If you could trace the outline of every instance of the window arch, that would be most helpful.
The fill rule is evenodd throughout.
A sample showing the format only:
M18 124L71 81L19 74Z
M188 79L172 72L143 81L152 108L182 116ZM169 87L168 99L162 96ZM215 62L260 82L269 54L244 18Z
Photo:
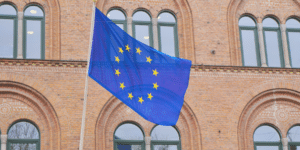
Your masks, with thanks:
M267 65L270 67L284 67L284 63L282 45L281 34L278 22L272 18L268 17L263 20L263 29L266 54Z
M154 127L151 132L151 150L166 150L181 150L181 145L180 136L178 132L175 127L169 126L164 126L158 125Z
M17 56L17 11L12 5L5 3L4 4L0 4L0 58L16 58Z
M132 22L133 28L133 37L143 43L150 46L153 46L152 26L151 17L146 11L142 10L139 10L135 12L133 16L133 24Z
M240 18L239 23L240 41L241 43L241 48L243 64L245 66L261 66L260 58L260 54L258 41L257 28L256 22L251 17L247 16L244 16Z
M144 134L140 127L137 126L137 125L130 123L124 123L120 125L119 125L115 131L114 136L114 148L115 150L128 149L134 149L143 150L145 149Z
M8 129L7 136L8 134L7 144L7 148L10 150L17 150L24 149L35 150L39 150L40 148L40 134L38 129L37 126L32 123L28 121L20 121L15 123Z
M255 150L260 150L271 149L282 150L281 142L281 138L279 132L274 128L268 125L263 125L259 127L255 130L253 137L254 145Z
M288 43L289 52L290 60L291 67L296 68L300 68L300 32L300 22L297 20L293 18L289 19L288 19L286 23L286 31Z
M126 32L127 30L127 25L126 16L124 12L122 10L114 8L114 9L109 10L107 14L107 17L111 20L122 29Z
M290 128L287 134L287 136L289 144L288 143L289 147L289 150L299 150L300 148L300 125L296 125L298 126L292 126L294 127Z
M45 21L45 17L44 12L42 8L36 5L29 5L31 6L27 6L24 10L24 15L23 40L24 38L23 43L24 47L23 48L23 58L26 59L45 59Z
M159 50L166 54L171 55L169 56L179 57L178 46L178 40L177 27L177 23L176 19L173 14L172 14L168 12L163 12L159 14L158 19L158 28L159 46Z

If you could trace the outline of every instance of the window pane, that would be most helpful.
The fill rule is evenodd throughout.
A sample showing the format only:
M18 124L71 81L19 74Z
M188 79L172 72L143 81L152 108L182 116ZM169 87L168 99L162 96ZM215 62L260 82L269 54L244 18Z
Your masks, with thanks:
M174 31L174 27L166 26L160 26L160 30L161 44L161 50L162 52L171 56L174 56L175 58L175 48Z
M117 146L117 150L142 150L142 149L141 145L137 145L125 144L118 144Z
M141 42L142 42L147 45L150 45L149 34L149 26L147 25L135 25L135 38Z
M257 146L257 149L255 150L279 150L279 147L277 146Z
M277 131L273 128L269 126L265 126L267 125L263 126L262 126L256 129L254 133L254 141L257 142L278 142L280 141L280 137Z
M286 23L286 27L289 28L300 28L300 24L299 21L298 21L295 19L289 19Z
M16 11L14 7L10 5L4 4L6 5L1 5L0 8L0 15L16 15Z
M154 145L154 150L177 150L177 145Z
M163 126L159 125L155 127L151 133L151 140L162 140L175 141L179 141L179 137L178 133L174 127L168 126Z
M146 12L142 11L140 11L136 12L133 16L133 20L136 21L151 21L150 17Z
M41 57L41 21L39 21L27 20L26 23L27 26L26 31L26 58L31 59L40 59Z
M43 11L38 7L36 6L31 6L29 7L25 10L25 11L24 15L27 16L36 16L43 17L44 15Z
M10 129L8 133L8 139L39 139L39 133L36 127L30 123L26 122L21 122L14 124Z
M122 29L124 30L124 25L122 24L115 24L118 26Z
M249 17L245 16L246 17L242 17L239 21L239 26L248 26L255 27L256 25L253 19Z
M289 150L300 150L300 146L291 145Z
M144 137L142 132L139 127L135 126L137 125L129 124L124 124L119 127L118 128L115 133L115 139L128 140L143 140L143 136Z
M271 18L267 18L263 20L263 27L278 27L278 23L273 19Z
M173 15L169 13L165 12L166 13L161 13L158 18L158 22L165 22L176 23L176 21Z
M11 143L10 146L10 150L37 150L37 148L36 144L29 144L25 143L27 144L21 143Z
M268 66L271 67L281 67L280 54L279 49L278 36L276 31L265 31L265 38L266 44L265 42L266 47L267 55Z
M288 32L288 41L290 52L291 60L291 64L293 68L300 68L300 56L299 58L300 54L300 32Z
M13 58L14 44L14 20L4 19L0 19L0 58Z
M290 142L300 142L300 126L296 126L294 127L289 130L287 135L289 143Z
M112 19L121 20L125 20L125 15L119 10L113 10L109 12L107 16L108 18L114 20Z
M244 64L246 66L258 66L257 61L257 57L255 40L255 35L254 30L241 30L241 39L243 52Z

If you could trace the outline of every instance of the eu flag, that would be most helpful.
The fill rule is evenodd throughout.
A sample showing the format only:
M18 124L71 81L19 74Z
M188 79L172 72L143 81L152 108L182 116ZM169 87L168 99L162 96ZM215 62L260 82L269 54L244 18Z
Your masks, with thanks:
M186 90L188 86L191 65L191 61L169 56L156 50L155 49L140 42L130 36L115 24L96 8L95 15L94 29L92 47L88 74L93 79L120 100L140 115L147 120L160 125L175 125L178 119L183 103Z

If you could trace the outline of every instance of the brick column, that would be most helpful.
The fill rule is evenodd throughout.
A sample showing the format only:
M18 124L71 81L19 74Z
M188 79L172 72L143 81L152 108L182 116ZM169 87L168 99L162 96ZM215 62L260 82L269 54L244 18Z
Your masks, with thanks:
M158 50L159 49L158 40L158 27L157 29L158 18L152 18L153 32L153 42L154 46L153 44L154 48Z
M1 150L6 150L7 136L8 135L1 135Z
M286 138L282 138L282 140L283 150L288 150L288 139Z
M282 39L282 43L284 56L285 66L287 68L291 68L289 57L288 45L287 41L286 30L286 24L280 24L281 33Z
M18 42L17 57L19 59L23 59L23 35L22 37L23 29L23 12L18 12L18 33L17 31L18 35Z
M150 146L151 141L151 137L145 137L145 139L146 149L144 150L151 150L151 146L150 148L151 144Z
M264 42L263 31L263 27L262 23L258 23L257 25L258 29L258 37L260 50L261 62L262 67L267 67L266 61L265 48Z
M132 36L134 35L131 33L133 33L132 30L132 17L127 17L127 33Z

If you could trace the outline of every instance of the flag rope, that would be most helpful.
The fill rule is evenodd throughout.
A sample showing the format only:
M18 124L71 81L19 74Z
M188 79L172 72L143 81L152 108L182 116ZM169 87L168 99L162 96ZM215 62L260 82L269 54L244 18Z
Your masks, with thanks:
M94 0L93 2L93 6L92 15L91 24L90 37L89 48L87 64L86 76L85 83L84 98L83 107L82 120L80 136L79 150L83 150L84 136L85 127L86 113L87 98L88 92L88 74L90 59L91 50L92 46L93 36L94 29L95 13L95 3L96 1Z

